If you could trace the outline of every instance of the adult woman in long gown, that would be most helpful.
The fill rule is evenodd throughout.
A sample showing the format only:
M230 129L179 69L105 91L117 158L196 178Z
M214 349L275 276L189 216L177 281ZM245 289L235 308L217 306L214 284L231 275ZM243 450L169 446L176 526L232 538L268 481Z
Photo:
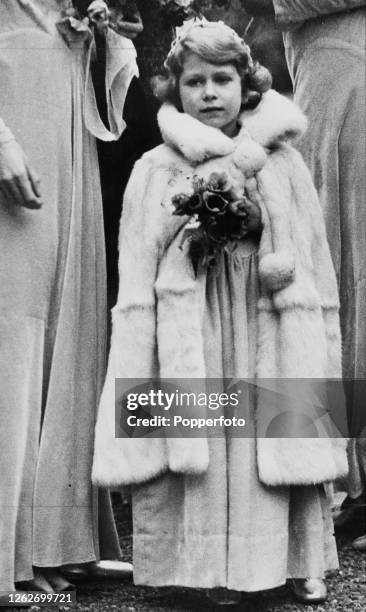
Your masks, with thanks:
M85 563L101 558L119 558L120 553L108 495L98 496L90 481L95 412L104 372L106 298L104 240L99 177L94 136L106 139L116 139L123 129L122 111L126 90L136 69L134 44L109 30L106 35L107 53L106 81L111 132L107 131L98 115L89 69L93 40L87 30L67 42L56 26L67 3L63 0L2 0L0 4L0 141L1 159L9 164L10 175L4 170L1 175L0 211L0 406L2 421L0 432L0 591L12 591L15 582L32 580L35 568L54 568L73 563ZM11 153L15 151L20 165L20 178L11 177ZM40 210L28 210L41 205L32 167L38 172L43 205ZM98 509L103 518L103 530L98 532Z
M294 98L309 119L309 128L301 142L300 149L309 168L318 191L326 223L327 234L338 281L341 305L340 312L342 334L343 376L348 381L346 385L348 418L352 440L349 446L350 471L346 486L349 497L345 500L342 522L358 514L362 517L362 507L366 499L366 419L364 405L364 381L366 377L366 281L365 272L366 244L366 223L365 200L366 195L365 166L366 161L365 68L366 0L303 0L295 3L288 0L241 0L246 10L255 15L273 13L278 26L283 30L287 62L294 85ZM356 546L366 549L366 533ZM366 520L364 514L362 531L366 532Z

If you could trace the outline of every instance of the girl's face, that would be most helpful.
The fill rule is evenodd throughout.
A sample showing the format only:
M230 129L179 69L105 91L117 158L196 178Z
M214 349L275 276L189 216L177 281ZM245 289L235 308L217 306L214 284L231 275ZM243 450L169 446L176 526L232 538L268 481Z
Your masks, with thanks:
M234 136L238 131L237 119L240 112L242 101L242 92L241 79L235 65L230 63L218 65L209 63L193 52L186 53L182 74L179 80L179 93L183 111L209 126L216 127L230 137Z

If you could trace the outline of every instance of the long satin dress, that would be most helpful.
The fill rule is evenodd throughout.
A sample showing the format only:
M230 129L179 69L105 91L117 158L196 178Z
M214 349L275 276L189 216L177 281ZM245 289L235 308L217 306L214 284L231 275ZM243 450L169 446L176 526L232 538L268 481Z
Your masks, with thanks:
M322 7L314 0L306 0L300 13L308 19L294 29L284 34L287 61L294 84L294 99L309 119L308 129L300 144L301 153L310 169L320 200L325 219L328 239L338 280L341 306L340 311L343 360L343 377L349 381L346 386L347 406L352 442L349 449L350 471L347 486L349 494L356 499L366 488L366 413L364 404L366 371L366 175L366 70L366 6L360 2L349 2L347 7L355 10L336 11L344 2L333 1L333 13L322 15ZM284 0L273 0L279 15L291 23L298 11L298 5Z
M33 211L0 200L0 592L14 589L14 582L33 578L32 566L60 566L64 564L88 562L103 557L118 558L120 554L109 498L105 493L99 495L91 485L91 469L95 415L105 369L106 311L106 287L103 224L99 174L94 136L109 139L116 138L123 128L122 111L128 84L136 70L133 44L109 31L107 39L107 85L109 92L111 133L104 128L97 111L89 70L90 48L86 42L68 44L56 27L64 2L55 0L0 0L0 116L22 147L40 178L43 206L41 210ZM102 532L98 527L98 511L102 520Z

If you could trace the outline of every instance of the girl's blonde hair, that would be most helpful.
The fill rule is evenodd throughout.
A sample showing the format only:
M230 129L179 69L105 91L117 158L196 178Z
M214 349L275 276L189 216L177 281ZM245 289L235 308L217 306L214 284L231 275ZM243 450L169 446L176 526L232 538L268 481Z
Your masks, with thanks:
M210 22L204 19L200 20L195 19L188 22L178 29L176 38L173 42L165 62L166 74L159 77L153 84L154 92L160 101L170 101L181 111L181 105L179 94L179 79L182 73L186 53L193 52L204 60L210 63L219 65L229 63L234 64L242 80L242 108L254 108L259 102L263 93L271 87L272 78L268 70L252 59L249 47L245 43L243 39L239 37L233 29L221 22Z

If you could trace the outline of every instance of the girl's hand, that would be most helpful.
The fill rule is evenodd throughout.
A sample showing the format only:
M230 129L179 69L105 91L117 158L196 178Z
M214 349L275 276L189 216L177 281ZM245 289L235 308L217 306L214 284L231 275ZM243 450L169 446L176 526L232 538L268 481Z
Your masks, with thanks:
M244 192L246 199L246 210L248 214L248 230L251 232L259 232L262 228L262 217L261 213L262 199L259 192L256 179L254 176L246 180Z
M40 183L39 178L31 166L19 144L15 140L11 140L0 146L0 195L10 204L14 204L32 209L40 209L42 205L41 195L39 187Z

